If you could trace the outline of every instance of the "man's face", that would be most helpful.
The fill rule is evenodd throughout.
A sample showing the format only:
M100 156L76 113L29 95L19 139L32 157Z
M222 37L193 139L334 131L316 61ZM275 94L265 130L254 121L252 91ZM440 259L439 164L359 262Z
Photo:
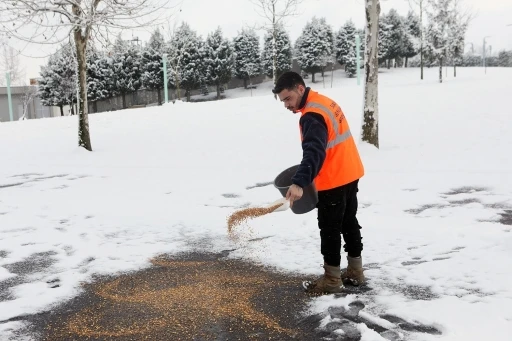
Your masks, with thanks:
M299 108L305 89L303 85L298 85L297 87L291 90L284 89L278 94L279 98L284 104L285 107L289 110L293 112L296 112Z

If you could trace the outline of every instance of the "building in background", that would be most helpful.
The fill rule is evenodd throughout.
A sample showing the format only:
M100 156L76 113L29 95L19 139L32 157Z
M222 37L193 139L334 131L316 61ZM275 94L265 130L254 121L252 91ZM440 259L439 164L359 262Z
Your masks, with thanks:
M50 117L60 116L60 112L58 107L51 107L43 106L37 94L37 81L31 78L29 86L15 86L11 87L11 94L13 114L13 120L17 121L25 115L25 119L47 118ZM0 122L6 122L10 121L7 87L0 87Z

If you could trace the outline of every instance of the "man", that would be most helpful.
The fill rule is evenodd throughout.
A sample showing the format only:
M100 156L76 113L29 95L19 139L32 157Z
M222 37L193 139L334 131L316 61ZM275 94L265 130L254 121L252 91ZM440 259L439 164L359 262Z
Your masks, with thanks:
M364 174L364 169L354 140L351 134L347 120L338 104L333 100L306 87L304 81L300 75L294 72L286 72L279 77L273 91L284 104L286 108L294 113L300 113L299 128L301 133L303 156L301 163L292 180L292 184L286 196L291 204L302 197L303 188L313 183L318 191L318 225L320 232L321 250L324 260L324 275L312 282L303 282L307 292L320 294L342 292L344 284L361 285L365 283L365 277L363 273L361 253L363 248L360 226L356 217L358 204L357 199L358 181ZM347 254L348 267L342 275L340 267L341 257L341 234L345 242L344 249Z

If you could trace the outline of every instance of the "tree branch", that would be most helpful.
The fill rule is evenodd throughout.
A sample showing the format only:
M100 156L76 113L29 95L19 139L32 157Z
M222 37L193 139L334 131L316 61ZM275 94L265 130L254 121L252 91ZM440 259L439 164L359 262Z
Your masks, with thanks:
M177 0L15 0L5 0L0 3L0 33L5 32L10 36L22 41L31 41L35 43L50 44L62 41L61 34L69 34L69 31L62 31L63 26L70 27L70 30L81 29L83 37L89 37L93 28L98 28L131 29L159 25L166 22L174 14L172 2ZM58 27L59 29L49 34L45 32L41 34L41 27L54 29Z
M258 14L267 20L271 23L273 23L274 15L276 19L275 24L280 23L284 18L298 15L297 9L304 0L247 0L249 1L258 8L257 12L260 11Z

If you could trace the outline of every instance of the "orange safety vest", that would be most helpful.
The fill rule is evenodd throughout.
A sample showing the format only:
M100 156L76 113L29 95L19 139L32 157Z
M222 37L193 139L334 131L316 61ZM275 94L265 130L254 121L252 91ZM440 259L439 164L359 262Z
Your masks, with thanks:
M314 181L315 186L318 191L327 190L347 184L361 178L364 174L364 168L353 137L350 131L349 125L341 108L335 101L310 89L305 106L299 110L301 113L301 117L308 112L313 112L322 115L325 121L328 131L328 138L326 150L326 157L320 170ZM302 130L299 124L301 136L301 140L303 140Z

